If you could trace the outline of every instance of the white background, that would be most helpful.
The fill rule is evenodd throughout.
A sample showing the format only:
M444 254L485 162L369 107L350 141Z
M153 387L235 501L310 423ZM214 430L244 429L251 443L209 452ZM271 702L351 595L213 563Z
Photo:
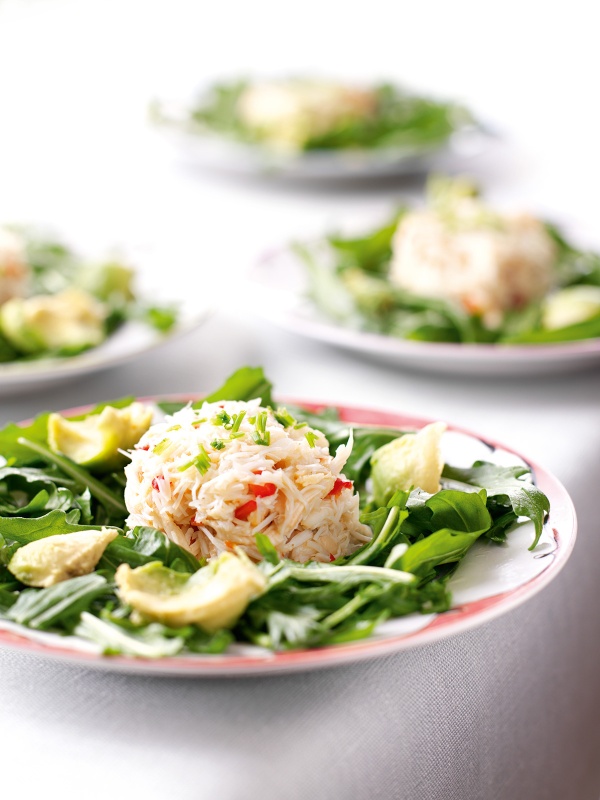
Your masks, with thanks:
M255 798L286 797L529 798L593 800L598 796L597 752L599 747L598 624L596 484L600 468L600 377L596 371L563 378L493 381L403 373L274 331L234 297L238 275L273 244L350 219L357 221L385 213L403 192L417 193L416 183L380 186L303 188L224 178L188 169L146 121L147 104L154 98L182 97L212 78L243 73L316 73L363 78L388 78L462 100L503 132L505 146L471 166L495 202L532 209L581 226L600 243L598 212L600 117L598 110L598 27L594 2L453 2L211 2L108 0L0 0L0 220L44 223L87 249L132 244L172 251L163 274L182 277L201 300L217 277L213 318L193 336L161 352L79 384L2 402L0 421L130 393L145 394L208 389L242 363L263 363L281 394L339 400L449 419L515 446L557 473L575 498L581 523L579 547L566 571L540 599L477 632L415 654L319 676L254 683L182 684L113 677L93 678L84 671L44 667L36 661L4 656L0 664L0 758L28 782L3 774L3 786L26 798L42 792L48 797L101 796Z

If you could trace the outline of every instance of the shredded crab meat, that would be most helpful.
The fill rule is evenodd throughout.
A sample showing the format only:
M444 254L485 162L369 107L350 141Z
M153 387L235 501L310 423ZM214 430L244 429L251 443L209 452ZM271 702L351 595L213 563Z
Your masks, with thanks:
M284 425L275 417L274 410L261 407L259 399L248 402L231 401L205 404L199 409L187 407L150 428L130 454L131 462L125 469L127 481L125 492L129 526L146 525L162 530L172 540L199 557L211 558L238 545L253 559L260 559L255 539L256 532L267 535L280 556L303 562L311 560L327 562L351 553L371 538L371 529L360 523L358 498L342 471L352 449L352 437L331 456L326 438L321 432L307 426ZM340 480L346 483L340 492L332 491Z

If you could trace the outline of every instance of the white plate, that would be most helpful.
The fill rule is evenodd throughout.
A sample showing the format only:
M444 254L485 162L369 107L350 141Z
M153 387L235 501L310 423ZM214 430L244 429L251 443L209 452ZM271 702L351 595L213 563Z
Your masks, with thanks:
M498 137L485 127L467 126L454 132L446 142L419 148L386 148L309 151L298 153L279 153L261 145L239 142L203 129L179 129L164 124L162 130L175 147L179 155L190 165L243 177L261 177L303 181L331 181L353 179L373 179L423 174L432 170L444 172L454 169L467 169L468 160L489 151Z
M208 677L215 676L241 676L299 671L338 665L409 649L462 632L501 615L532 597L555 577L568 559L575 541L576 523L574 507L565 489L552 475L508 449L451 425L442 442L445 460L456 466L469 466L478 458L505 465L528 463L537 486L549 497L551 510L540 540L534 551L528 550L534 534L532 522L519 523L502 546L481 542L476 544L461 563L451 581L453 601L450 611L437 615L411 615L386 622L369 639L349 644L275 653L260 648L238 645L223 655L188 655L150 660L100 654L95 645L75 638L37 632L0 620L0 645L41 656L61 659L94 668L166 676ZM366 409L339 407L341 418L349 422L407 428L422 428L428 420Z
M440 343L411 341L363 331L338 324L322 315L307 296L308 283L306 271L299 258L288 249L283 248L267 256L249 272L248 288L256 300L247 306L263 317L294 333L333 345L372 356L396 366L432 372L486 376L535 375L571 371L600 363L600 339L541 345L503 345Z
M188 298L183 291L180 297L173 297L172 304L178 308L178 320L174 327L166 333L162 333L148 325L132 321L126 323L99 346L76 356L61 358L45 358L28 361L19 361L0 364L0 397L12 395L79 378L84 375L105 370L129 361L193 330L203 323L209 312L209 308L196 298ZM164 290L156 293L145 292L146 297L161 297L157 305L170 305L171 301L164 299Z

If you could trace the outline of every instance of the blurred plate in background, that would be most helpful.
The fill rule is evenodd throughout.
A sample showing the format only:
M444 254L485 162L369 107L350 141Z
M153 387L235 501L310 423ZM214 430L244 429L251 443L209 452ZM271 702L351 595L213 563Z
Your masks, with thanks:
M262 259L249 273L246 289L252 293L253 302L248 305L260 316L291 332L365 355L369 355L396 366L431 372L493 377L549 374L580 369L600 363L600 338L552 344L528 345L468 344L413 341L359 330L337 324L321 314L307 296L306 272L297 256L288 248L282 248Z

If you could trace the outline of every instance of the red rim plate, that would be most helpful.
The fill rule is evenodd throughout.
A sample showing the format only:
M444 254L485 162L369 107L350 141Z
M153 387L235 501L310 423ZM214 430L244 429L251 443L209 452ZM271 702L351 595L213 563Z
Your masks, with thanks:
M543 589L562 569L574 546L576 535L576 518L574 506L566 490L553 475L512 449L460 427L449 424L447 430L467 435L493 448L500 448L526 462L532 470L536 484L549 498L552 510L548 521L557 546L544 570L517 588L463 605L436 616L428 625L412 633L375 638L348 644L262 655L176 656L151 660L121 656L108 656L84 652L65 643L64 647L31 639L12 630L0 630L0 645L12 649L99 669L163 676L213 677L231 677L311 670L382 656L434 642L471 629L503 614L520 605ZM343 421L399 428L419 429L433 420L396 413L343 405L336 407ZM294 400L286 401L314 410L322 409L326 404ZM162 400L191 401L198 396L162 396ZM65 410L64 415L75 415L87 412L92 406ZM155 402L157 397L141 398L142 402Z

